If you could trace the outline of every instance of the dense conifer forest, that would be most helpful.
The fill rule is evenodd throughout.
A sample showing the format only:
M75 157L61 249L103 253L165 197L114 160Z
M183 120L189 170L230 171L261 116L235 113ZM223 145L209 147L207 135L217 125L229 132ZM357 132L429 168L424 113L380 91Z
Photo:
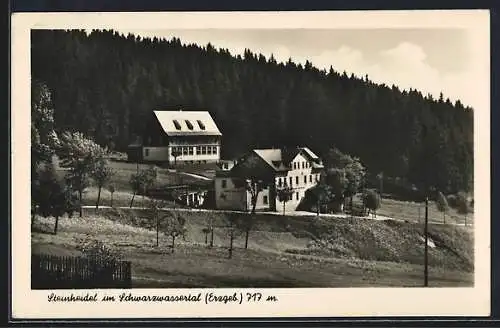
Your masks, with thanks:
M233 56L225 49L219 50L210 45L184 45L180 39L141 38L133 35L121 35L115 31L94 31L89 34L81 30L62 31L32 30L32 79L46 84L52 95L56 131L79 131L93 138L100 144L122 151L140 133L147 116L155 109L209 110L223 133L223 157L233 157L256 147L307 146L323 156L333 147L359 158L371 174L383 172L384 176L402 179L418 186L431 186L446 193L454 193L460 190L471 191L473 183L473 110L458 101L454 103L442 96L435 99L416 90L400 90L395 86L374 84L367 76L361 78L336 71L334 62L328 71L318 70L309 61L302 65L293 62L279 63L272 57L268 58L247 49L243 56Z

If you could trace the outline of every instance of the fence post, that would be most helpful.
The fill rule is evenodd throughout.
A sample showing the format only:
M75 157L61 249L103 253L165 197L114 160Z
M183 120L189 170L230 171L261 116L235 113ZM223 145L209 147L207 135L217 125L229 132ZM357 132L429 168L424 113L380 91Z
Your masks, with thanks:
M126 276L124 280L125 281L126 281L127 288L132 288L132 281L131 266L131 262L126 262Z

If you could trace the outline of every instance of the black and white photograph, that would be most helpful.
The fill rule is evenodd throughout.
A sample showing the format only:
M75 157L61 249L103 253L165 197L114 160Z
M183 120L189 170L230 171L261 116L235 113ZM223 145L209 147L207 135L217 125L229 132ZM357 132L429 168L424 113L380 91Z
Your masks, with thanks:
M24 78L21 104L12 129L26 137L12 148L26 147L24 161L13 155L13 167L27 182L17 190L24 236L17 236L25 246L22 259L30 277L25 289L44 294L43 302L58 300L79 290L120 290L116 297L134 299L136 291L162 296L161 290L211 290L214 302L228 303L241 289L255 292L241 298L263 298L261 306L277 303L299 306L304 301L287 299L273 289L290 294L311 293L310 300L327 292L339 302L337 291L357 296L346 298L355 308L367 287L371 296L407 292L452 293L442 311L457 311L452 302L460 302L463 310L480 311L474 298L465 299L456 293L489 289L489 39L488 13L469 11L470 16L443 12L370 13L268 13L183 15L183 19L159 19L158 14L122 17L86 14L60 14L61 21L38 14L22 32L25 61L11 78ZM324 313L326 305L304 304L305 309L316 306ZM362 314L380 311L360 307ZM418 302L425 303L426 294L418 294ZM487 304L489 294L476 302ZM428 13L430 20L418 19Z

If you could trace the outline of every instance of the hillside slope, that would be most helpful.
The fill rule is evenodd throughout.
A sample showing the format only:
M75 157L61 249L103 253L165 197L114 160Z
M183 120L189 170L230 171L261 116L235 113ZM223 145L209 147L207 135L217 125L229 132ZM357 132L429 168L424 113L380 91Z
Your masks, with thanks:
M376 221L364 219L319 218L315 217L294 217L270 215L258 215L250 233L249 248L253 251L276 254L282 256L299 256L306 259L319 259L323 261L342 259L398 263L396 264L422 266L424 258L423 226L419 224L390 221ZM65 246L75 243L74 237L79 234L88 234L120 249L150 247L155 244L156 236L152 223L145 211L130 210L102 209L99 216L90 216L82 218L62 219L60 225L61 236L41 235L34 236L34 244L50 244L54 238L59 239L63 238ZM438 269L473 273L474 267L473 230L462 226L429 225L429 266ZM206 213L194 212L183 212L186 222L187 233L185 240L179 239L178 243L184 247L205 247L205 236L202 230L210 216ZM214 243L217 248L227 248L229 244L226 219L225 215L219 213L213 216L215 229L214 234ZM170 243L170 238L160 233L160 242L166 253ZM242 248L244 244L244 235L240 233L235 240L235 248ZM45 226L44 230L50 230L51 219L38 218L39 224Z

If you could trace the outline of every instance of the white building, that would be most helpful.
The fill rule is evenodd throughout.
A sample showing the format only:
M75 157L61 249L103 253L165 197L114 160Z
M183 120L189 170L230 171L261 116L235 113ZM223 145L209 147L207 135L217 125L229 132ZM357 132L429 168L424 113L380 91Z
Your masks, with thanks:
M295 210L304 197L306 190L316 185L320 179L320 174L323 168L323 164L319 157L306 147L290 149L255 149L233 165L222 162L222 169L216 172L215 185L215 200L217 209L251 210L251 194L245 189L245 184L242 180L243 175L238 172L240 167L251 160L253 168L267 180L265 188L257 195L256 210L263 210L282 211L284 204L286 211ZM285 204L279 200L277 191L286 186L291 187L292 191L291 198Z
M220 159L221 143L221 139L222 135L209 112L205 111L154 111L151 119L146 122L144 132L142 136L142 141L129 145L128 158L133 161L156 162L166 162L170 164L198 164L216 162Z

